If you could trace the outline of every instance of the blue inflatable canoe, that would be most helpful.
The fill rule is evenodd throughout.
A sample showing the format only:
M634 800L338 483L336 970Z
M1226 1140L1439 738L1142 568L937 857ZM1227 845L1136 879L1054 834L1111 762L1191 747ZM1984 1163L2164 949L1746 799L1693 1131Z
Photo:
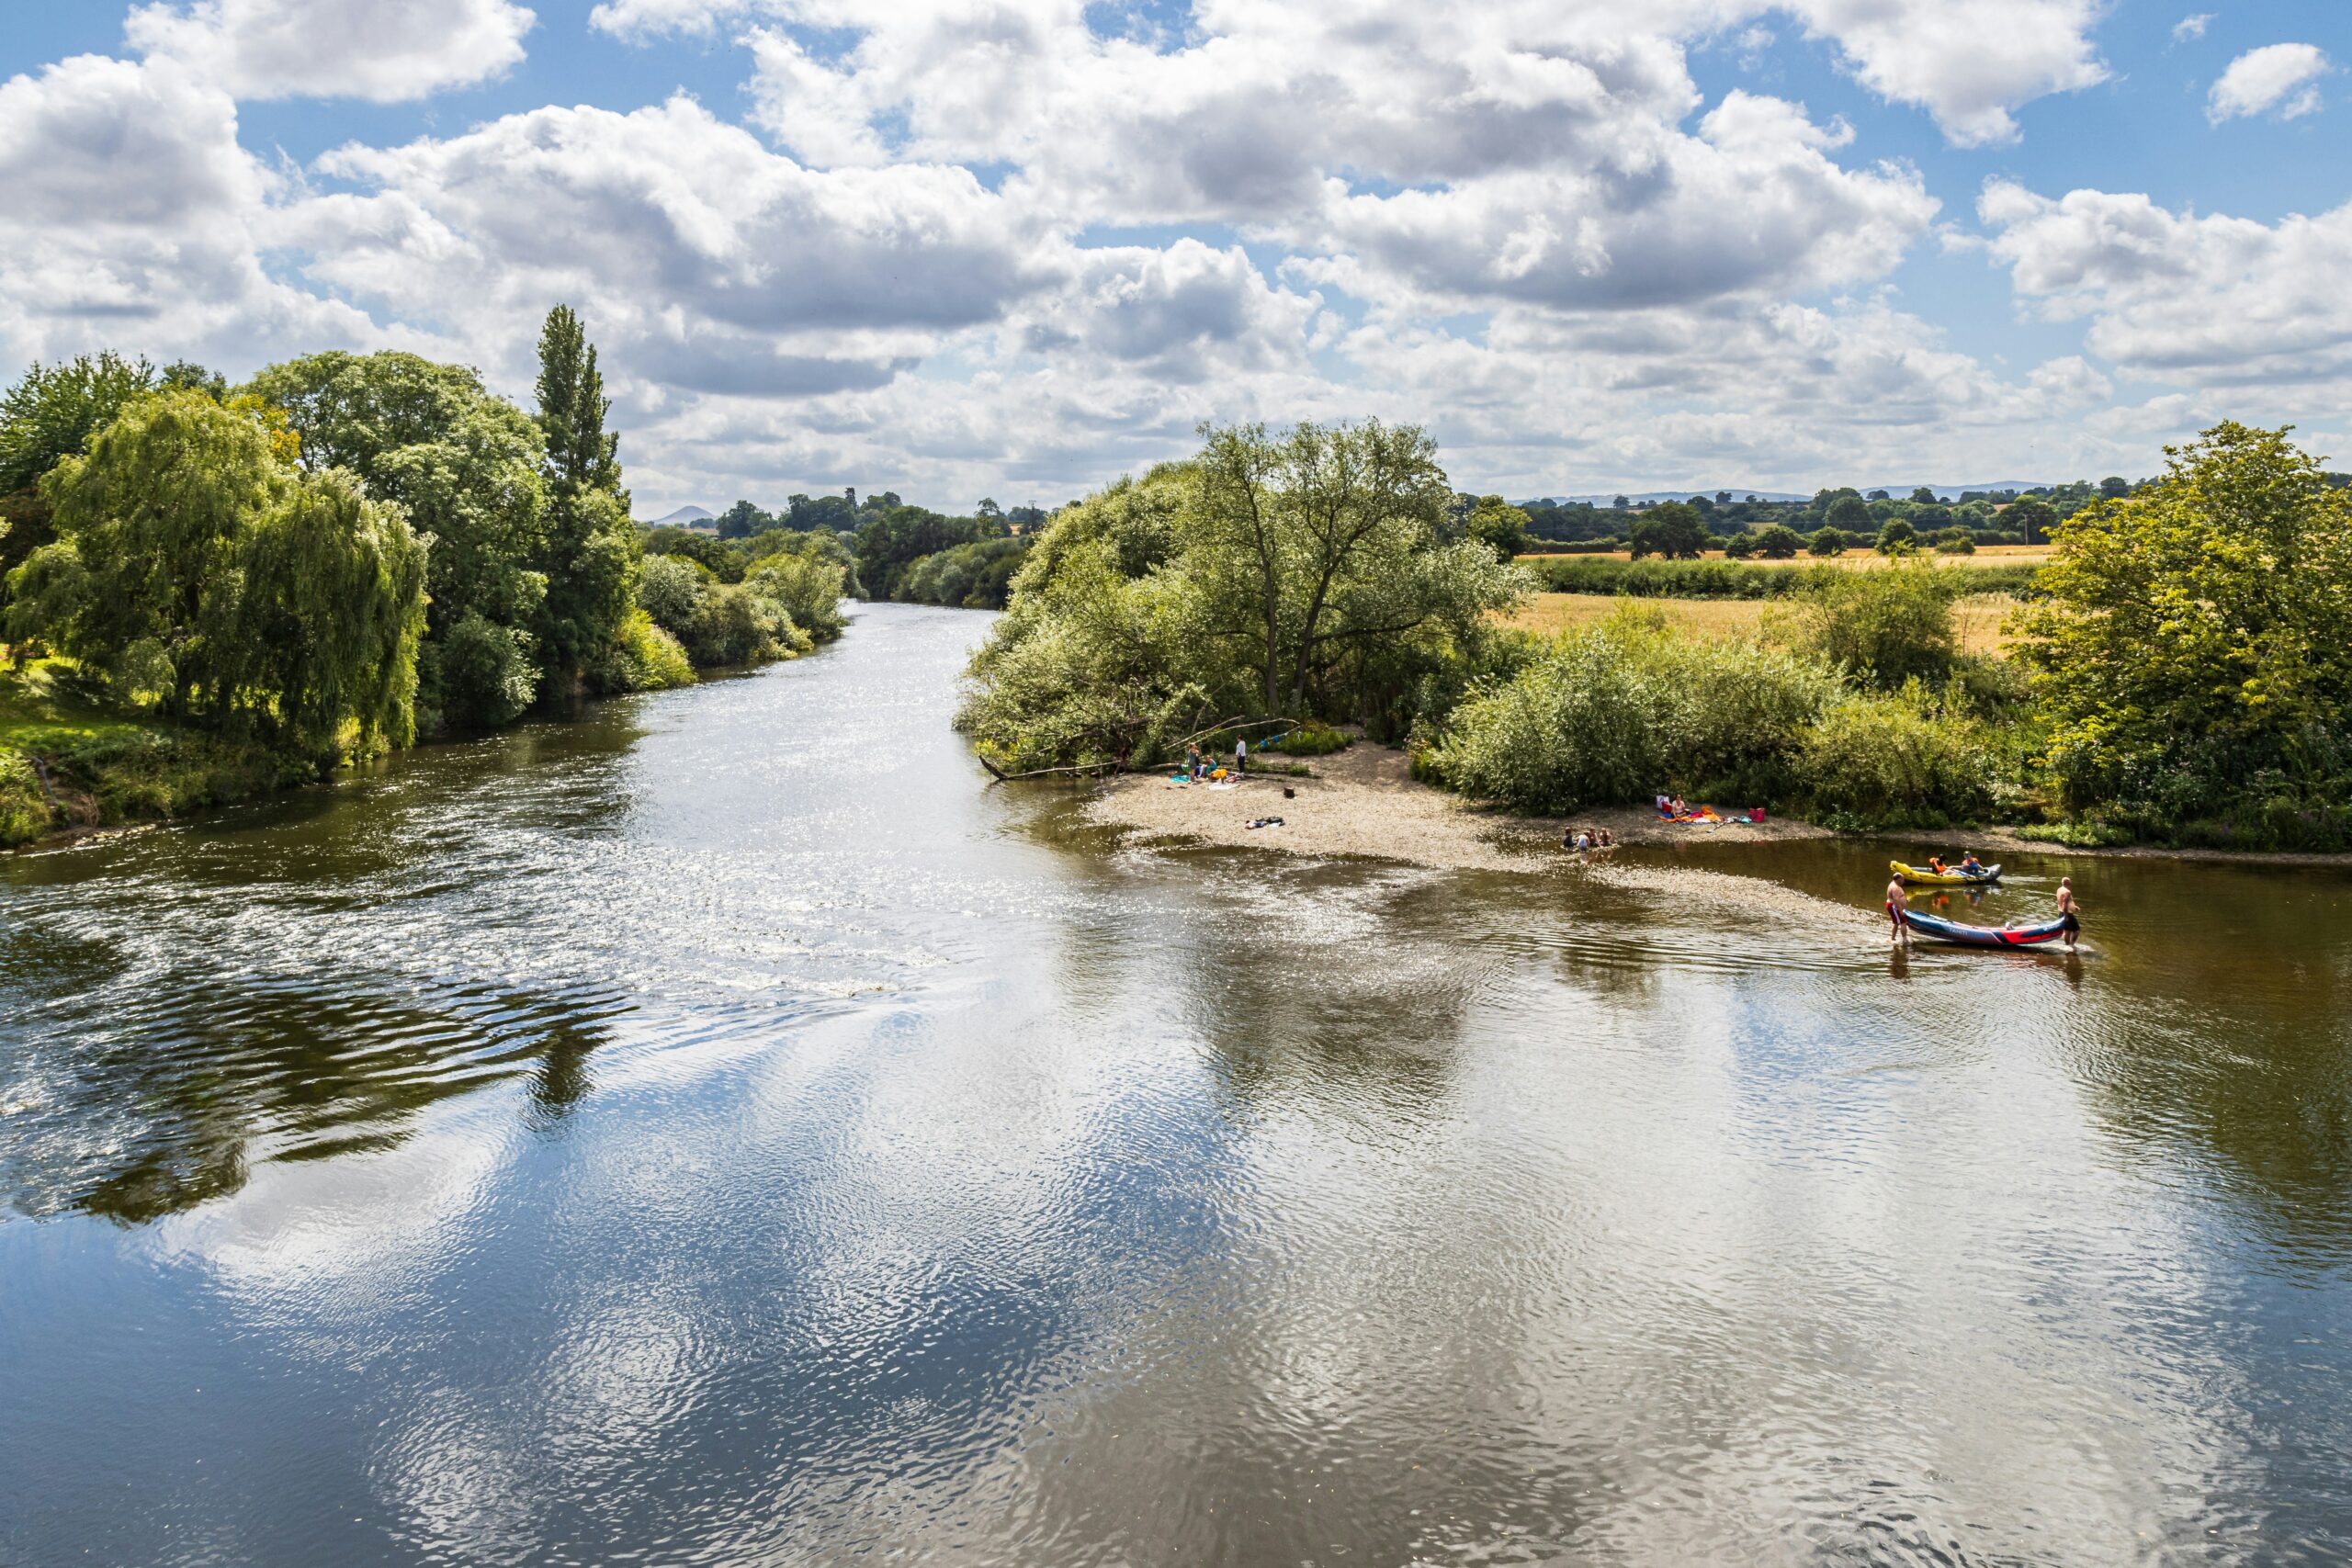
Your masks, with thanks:
M1957 944L1984 947L2025 947L2046 943L2059 939L2064 933L2064 922L2061 918L2029 925L1997 928L1971 925L1927 914L1906 911L1904 919L1910 930L1923 936Z

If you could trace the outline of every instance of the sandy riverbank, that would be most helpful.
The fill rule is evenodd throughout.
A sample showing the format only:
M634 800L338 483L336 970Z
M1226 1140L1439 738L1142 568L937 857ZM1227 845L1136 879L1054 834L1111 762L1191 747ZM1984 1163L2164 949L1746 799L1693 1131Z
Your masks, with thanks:
M1826 830L1795 821L1728 822L1713 827L1677 826L1640 807L1594 809L1567 819L1521 816L1481 807L1410 778L1406 752L1362 743L1313 761L1314 778L1294 778L1254 773L1231 789L1171 783L1165 774L1131 775L1106 781L1088 808L1095 819L1155 834L1305 855L1374 857L1435 867L1510 871L1549 870L1563 863L1559 840L1570 827L1607 828L1622 845L1757 840L1827 836ZM1284 818L1281 827L1251 830L1249 821L1272 815Z
M1312 857L1363 857L1434 868L1590 878L1616 888L1732 907L1858 938L1877 932L1877 912L1844 906L1761 880L1694 868L1621 863L1606 853L1582 857L1559 848L1566 828L1606 826L1623 846L1826 837L1826 830L1798 822L1727 823L1716 828L1675 827L1637 807L1589 812L1571 819L1522 817L1481 807L1410 778L1406 753L1362 743L1315 761L1311 779L1253 774L1230 790L1171 783L1164 773L1114 778L1099 785L1086 810L1094 820L1154 839L1168 839ZM1249 821L1280 816L1283 825L1252 829Z

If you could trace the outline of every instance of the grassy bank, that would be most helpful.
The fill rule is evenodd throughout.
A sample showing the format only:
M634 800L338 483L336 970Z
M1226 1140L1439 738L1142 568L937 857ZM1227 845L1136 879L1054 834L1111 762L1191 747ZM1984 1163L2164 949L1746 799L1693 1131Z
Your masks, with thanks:
M316 778L315 764L156 721L127 716L77 699L71 690L70 669L48 660L23 666L0 665L0 848L13 848L75 831L179 817L203 807L252 798Z

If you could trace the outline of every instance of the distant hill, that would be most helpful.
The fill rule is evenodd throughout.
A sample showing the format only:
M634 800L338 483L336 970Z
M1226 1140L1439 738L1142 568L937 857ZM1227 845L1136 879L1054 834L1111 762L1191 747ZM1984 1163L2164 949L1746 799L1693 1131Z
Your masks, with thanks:
M687 504L662 517L650 520L638 519L642 525L652 527L690 527L697 524L714 522L717 514L700 505Z

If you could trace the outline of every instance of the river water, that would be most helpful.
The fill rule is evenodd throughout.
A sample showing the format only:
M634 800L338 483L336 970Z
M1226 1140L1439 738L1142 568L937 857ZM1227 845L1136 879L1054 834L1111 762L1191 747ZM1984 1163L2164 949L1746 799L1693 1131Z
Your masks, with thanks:
M1592 883L1120 845L1054 790L990 788L946 723L976 615L874 605L822 656L470 745L422 750L364 780L177 828L0 863L0 1563L2330 1563L2352 1558L2352 887L2340 873L2023 858L1973 919L2040 910L2061 866L2076 874L2094 950L2083 958L1886 951L1789 917L1782 899L1645 894ZM1698 849L1680 858L1872 908L1892 844Z

